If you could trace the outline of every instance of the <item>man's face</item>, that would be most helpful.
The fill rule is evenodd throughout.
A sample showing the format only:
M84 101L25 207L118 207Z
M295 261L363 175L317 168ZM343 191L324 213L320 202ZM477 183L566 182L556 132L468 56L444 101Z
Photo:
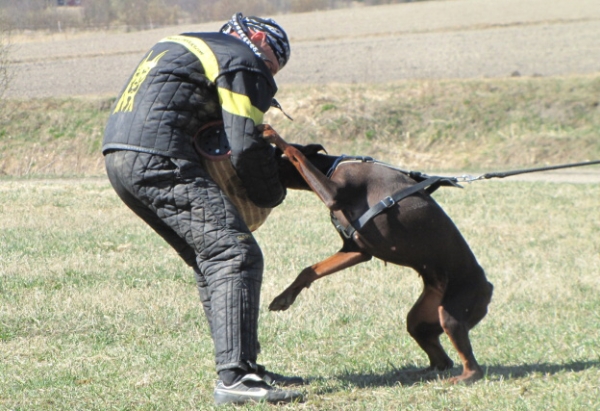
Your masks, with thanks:
M279 71L280 67L277 59L272 49L269 45L266 39L267 37L265 33L260 31L255 31L250 28L250 34L249 38L252 43L257 47L258 47L264 58L263 60L273 75L274 75ZM229 34L238 38L240 37L234 30Z
M265 33L260 31L254 31L250 30L251 34L250 39L261 51L265 58L264 60L273 75L274 75L279 71L280 67L277 59L272 49L267 41L267 37Z

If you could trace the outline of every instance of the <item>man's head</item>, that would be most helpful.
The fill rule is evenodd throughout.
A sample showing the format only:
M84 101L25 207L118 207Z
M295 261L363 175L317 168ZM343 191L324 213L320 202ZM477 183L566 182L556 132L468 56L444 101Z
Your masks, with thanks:
M252 16L244 17L241 13L237 13L232 16L232 19L223 26L220 31L224 33L234 35L242 40L252 49L254 53L265 61L273 74L283 68L288 61L291 53L289 42L286 32L273 19L264 19Z

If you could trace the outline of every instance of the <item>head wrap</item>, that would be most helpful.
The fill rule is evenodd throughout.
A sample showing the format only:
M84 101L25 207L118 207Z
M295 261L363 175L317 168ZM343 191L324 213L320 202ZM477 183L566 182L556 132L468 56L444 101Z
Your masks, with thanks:
M264 58L258 47L252 43L249 37L250 33L249 30L260 31L266 34L266 40L273 51L278 61L280 69L288 62L291 52L288 38L286 33L281 26L271 19L264 19L254 16L244 17L241 13L237 13L232 16L231 20L224 25L219 32L228 33L234 31L240 36L241 40L248 45L257 56Z

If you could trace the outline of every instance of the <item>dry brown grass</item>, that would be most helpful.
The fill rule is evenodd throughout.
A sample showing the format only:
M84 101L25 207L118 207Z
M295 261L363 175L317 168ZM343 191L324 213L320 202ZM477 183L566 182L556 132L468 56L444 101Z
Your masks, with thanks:
M600 105L600 75L550 78L519 78L490 80L438 80L407 81L384 85L342 85L286 87L277 97L283 106L295 119L292 123L276 110L268 112L267 119L288 141L304 144L315 142L323 144L331 154L366 155L403 167L422 170L489 171L600 159ZM5 121L0 121L0 174L11 176L64 175L103 175L103 161L100 151L103 132L112 99L40 99L21 101L8 100L2 115Z

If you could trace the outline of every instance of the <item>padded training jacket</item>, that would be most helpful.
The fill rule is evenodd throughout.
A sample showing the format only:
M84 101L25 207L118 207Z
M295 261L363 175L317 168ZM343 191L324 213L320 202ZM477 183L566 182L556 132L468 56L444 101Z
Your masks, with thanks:
M130 150L199 162L199 158L193 148L192 140L198 130L208 122L222 120L231 149L231 161L251 200L260 207L273 207L284 201L285 189L280 183L272 148L256 131L255 126L262 123L264 114L269 108L277 89L273 77L265 63L251 51L249 47L235 37L220 33L185 33L163 39L148 52L130 78L113 108L106 126L102 150L104 154L116 150Z

